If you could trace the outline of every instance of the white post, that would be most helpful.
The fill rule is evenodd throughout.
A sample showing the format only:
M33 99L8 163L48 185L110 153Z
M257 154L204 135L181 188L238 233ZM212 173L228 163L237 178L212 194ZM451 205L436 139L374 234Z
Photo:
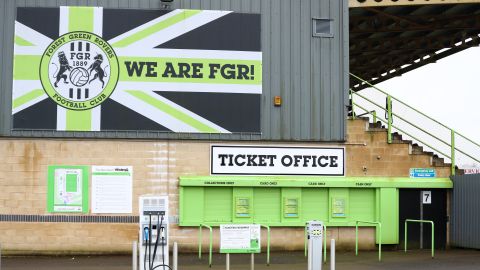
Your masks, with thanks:
M133 270L137 270L138 263L137 260L137 241L133 241L132 244L132 268Z
M335 239L331 239L330 254L331 255L330 262L330 270L335 270Z
M308 270L312 270L312 248L310 239L308 239L308 259L307 257L308 261Z
M251 270L254 270L254 253L251 253Z
M173 245L173 270L178 270L178 246L177 242L174 242Z
M230 255L228 252L226 255L226 270L230 270Z

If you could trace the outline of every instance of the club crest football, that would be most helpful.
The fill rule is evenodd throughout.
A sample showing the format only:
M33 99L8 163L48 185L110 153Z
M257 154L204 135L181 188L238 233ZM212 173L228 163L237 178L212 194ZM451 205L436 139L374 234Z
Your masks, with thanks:
M43 55L40 66L40 76L43 87L48 96L59 105L68 109L75 110L86 110L91 109L99 105L103 102L113 93L119 77L119 67L118 60L112 47L100 37L94 34L87 32L71 32L60 37L50 44Z

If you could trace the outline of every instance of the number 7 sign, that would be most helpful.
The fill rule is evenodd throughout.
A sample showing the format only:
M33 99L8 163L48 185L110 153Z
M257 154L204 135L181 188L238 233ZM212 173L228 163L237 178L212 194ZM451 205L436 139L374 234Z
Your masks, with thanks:
M431 204L431 191L422 191L422 203L425 204Z

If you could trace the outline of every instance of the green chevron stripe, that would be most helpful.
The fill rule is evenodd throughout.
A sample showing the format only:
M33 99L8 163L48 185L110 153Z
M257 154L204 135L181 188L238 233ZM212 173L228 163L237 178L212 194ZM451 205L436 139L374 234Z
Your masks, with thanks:
M39 97L45 94L44 90L42 89L35 89L13 100L12 108L14 109Z
M14 41L16 45L23 46L35 46L34 44L24 39L19 36L15 35L15 37Z
M69 7L69 27L68 29L70 32L75 31L83 31L94 32L94 7ZM79 111L67 110L66 115L66 131L92 131L91 121L92 123L92 114L91 110Z
M14 58L14 75L13 73L14 80L35 80L39 81L40 79L39 72L39 68L41 59L41 55L15 55Z
M118 41L111 45L114 47L125 47L130 45L155 33L173 25L178 23L191 17L201 12L201 10L185 10L180 13L160 22L149 27L119 41Z
M69 131L91 131L92 127L91 128L92 116L91 110L81 111L66 110L66 130Z
M94 8L92 7L70 7L69 10L69 28L68 28L70 32L75 31L82 31L93 32L94 30Z
M219 133L221 132L193 118L185 113L178 110L178 109L174 108L163 102L154 98L143 92L138 90L127 90L126 92L140 100L162 111L163 112L168 114L180 121L185 123L201 132L208 133Z

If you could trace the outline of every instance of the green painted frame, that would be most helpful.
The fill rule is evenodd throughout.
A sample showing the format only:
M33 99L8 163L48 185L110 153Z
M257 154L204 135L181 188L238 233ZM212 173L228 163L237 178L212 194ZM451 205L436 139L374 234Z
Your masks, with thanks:
M431 234L431 254L432 260L434 257L434 222L430 220L420 220L406 219L404 225L404 251L406 254L407 250L407 224L408 222L419 223L430 223L432 227Z
M453 182L448 178L434 178L418 179L412 180L411 178L401 177L333 177L311 176L187 176L179 178L180 186L208 186L213 187L218 186L228 187L226 186L237 187L312 187L316 188L329 187L373 188L444 188L449 189L453 188Z
M358 226L367 227L367 224L357 224L356 220L368 220L382 222L386 229L382 232L383 244L399 244L398 226L389 227L391 223L398 223L398 197L391 196L392 192L401 188L450 188L454 185L449 178L420 179L377 177L326 177L260 176L256 177L252 176L199 176L197 177L180 177L179 219L179 225L183 227L198 226L202 224L210 226L219 226L223 224L235 224L256 223L271 227L304 227L307 220L322 220L325 226L332 227L354 227ZM268 195L271 188L273 194L269 205L259 204L252 199L251 206L251 217L245 218L235 218L235 196L246 196L252 198L260 198L253 195L258 189ZM299 198L299 217L289 218L270 219L270 216L263 216L258 210L269 206L270 212L274 211L273 216L283 216L282 199L286 196L294 196ZM210 216L206 218L205 213L213 200L207 200L207 191L216 188L223 188L228 196L223 193L215 193L219 196L231 197L232 201L224 200L220 202L224 204L214 203L209 211L210 213L221 207L221 213L216 217ZM331 199L335 196L344 196L346 200L346 217L338 218L331 216ZM360 209L354 208L356 201L364 197L372 201L370 205ZM318 216L311 215L311 209L321 206ZM318 193L323 197L311 197ZM271 206L276 203L278 198L278 207ZM263 201L268 200L267 196L262 198ZM373 190L374 192L360 192L362 191ZM311 202L311 198L320 199ZM397 208L397 213L391 211ZM377 231L377 240L379 236ZM323 202L327 202L326 206Z
M356 221L356 228L355 233L356 231L355 244L355 253L357 257L358 255L358 226L360 223L369 224L369 225L374 224L376 225L380 232L379 235L379 239L378 260L381 261L382 239L382 226L381 222L369 221Z

